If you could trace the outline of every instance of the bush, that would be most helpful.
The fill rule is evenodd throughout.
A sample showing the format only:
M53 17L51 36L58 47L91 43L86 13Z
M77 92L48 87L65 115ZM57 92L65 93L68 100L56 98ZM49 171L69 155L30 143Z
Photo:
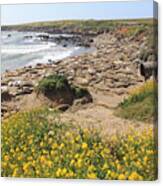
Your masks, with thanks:
M69 85L68 81L65 76L60 76L62 75L53 74L55 75L51 75L42 79L39 83L36 89L37 92L40 93L47 94L49 93L53 93L57 91L60 91L68 89L71 91L75 99L78 99L83 97L89 95L89 93L87 89L86 88L78 87L73 85Z
M131 91L130 90L130 94L128 98L123 100L123 102L119 104L119 106L115 113L118 116L128 119L134 119L142 121L150 121L154 119L154 118L157 114L157 85L155 81L149 81L144 84L144 85L137 87Z
M39 83L36 89L39 94L40 92L44 94L46 94L52 92L63 90L68 89L66 88L70 86L69 85L67 79L66 80L65 76L60 76L62 75L53 74L55 75L51 75L42 79Z
M3 122L2 127L2 176L9 177L32 177L69 178L108 179L150 180L156 179L157 175L156 159L157 153L152 129L138 133L138 132L131 131L127 134L123 136L114 136L109 139L103 139L98 131L94 129L95 130L82 129L68 123L62 123L56 113L47 109L40 110L34 110L30 112L18 113Z

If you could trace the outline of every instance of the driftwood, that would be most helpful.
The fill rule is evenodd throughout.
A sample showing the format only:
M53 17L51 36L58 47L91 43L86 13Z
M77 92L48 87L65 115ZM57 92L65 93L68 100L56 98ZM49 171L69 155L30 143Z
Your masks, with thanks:
M145 81L151 77L152 75L153 77L153 78L157 80L158 76L157 78L158 74L158 68L156 67L158 67L157 63L152 61L153 62L145 62L140 64L140 73L143 77L144 76Z

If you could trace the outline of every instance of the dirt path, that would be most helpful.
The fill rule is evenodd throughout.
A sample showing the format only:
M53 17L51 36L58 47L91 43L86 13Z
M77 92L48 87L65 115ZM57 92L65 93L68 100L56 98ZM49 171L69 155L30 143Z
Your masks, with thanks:
M75 124L79 124L82 127L95 128L99 129L102 133L103 135L107 135L107 136L116 134L118 133L119 135L124 133L124 132L128 131L129 128L134 127L134 130L141 130L147 127L152 126L152 124L135 121L132 121L124 119L117 117L114 115L115 107L120 103L123 98L124 97L120 96L108 94L101 92L91 92L93 97L93 103L85 105L79 108L72 107L71 109L61 115L61 120L63 121L67 121Z
M124 95L118 95L107 91L98 91L92 88L89 90L93 98L93 102L88 104L80 105L76 106L74 105L65 112L61 113L60 116L61 121L73 123L74 125L78 125L85 128L94 128L99 129L102 135L104 136L108 136L116 134L120 135L128 131L129 128L134 128L134 130L136 130L140 131L145 128L150 128L148 127L153 125L152 124L135 121L128 120L117 117L116 117L114 113L116 108L120 102L124 99ZM37 98L35 94L30 94L25 97L21 98L19 103L22 110L29 110L32 108L38 108L48 103ZM15 107L17 106L15 105L11 105Z

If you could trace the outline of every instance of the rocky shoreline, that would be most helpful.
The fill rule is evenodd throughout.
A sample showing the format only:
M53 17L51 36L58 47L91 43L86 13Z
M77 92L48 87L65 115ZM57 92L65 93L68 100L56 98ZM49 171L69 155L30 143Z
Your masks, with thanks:
M29 66L13 71L7 71L2 74L1 89L1 99L2 103L1 110L2 118L6 118L12 114L24 110L23 105L26 103L22 101L29 95L31 95L35 92L35 88L37 85L39 80L51 74L58 74L65 75L70 83L79 86L87 88L92 95L97 91L104 93L109 93L110 95L114 95L123 96L127 94L129 89L134 86L144 81L144 78L140 74L138 69L138 65L137 61L141 59L141 51L147 47L147 37L145 33L142 33L136 36L127 37L123 35L120 29L115 32L111 32L99 34L90 41L89 42L91 46L97 49L91 53L81 55L64 59L53 63L43 64L38 64L34 67ZM32 103L34 108L34 103Z

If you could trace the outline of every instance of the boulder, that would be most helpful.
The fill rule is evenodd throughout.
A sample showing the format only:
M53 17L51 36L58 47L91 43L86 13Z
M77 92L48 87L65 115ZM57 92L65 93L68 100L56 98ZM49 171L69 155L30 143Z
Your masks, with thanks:
M157 63L155 62L145 62L144 64L143 62L140 66L140 73L143 77L144 76L145 81L151 77L152 75L155 79L159 78L156 76L158 76L157 71L158 70L157 67Z
M22 89L18 89L17 94L16 92L16 96L24 95L27 94L31 94L33 92L33 88L29 87L23 87Z
M85 97L78 99L74 100L74 101L73 105L77 106L87 104L92 102L93 100L91 96L85 96Z
M89 80L85 78L77 77L79 78L76 78L77 85L78 84L84 86L88 86L89 84Z
M63 104L59 105L55 108L58 110L62 111L66 111L70 106L69 104Z
M126 93L126 90L122 88L119 89L114 90L114 92L118 95L122 95Z
M41 34L37 36L39 38L44 41L47 41L49 39L49 35L43 34Z
M93 68L88 68L88 73L91 75L95 75L96 74L96 70Z
M32 39L33 36L31 35L28 35L24 36L24 39Z
M30 81L24 81L21 83L21 87L33 87L34 86L32 82Z
M3 105L1 107L1 111L3 114L7 112L8 110L7 106Z
M4 101L11 101L12 97L12 96L9 91L8 89L4 90L1 90L1 99L2 103Z

